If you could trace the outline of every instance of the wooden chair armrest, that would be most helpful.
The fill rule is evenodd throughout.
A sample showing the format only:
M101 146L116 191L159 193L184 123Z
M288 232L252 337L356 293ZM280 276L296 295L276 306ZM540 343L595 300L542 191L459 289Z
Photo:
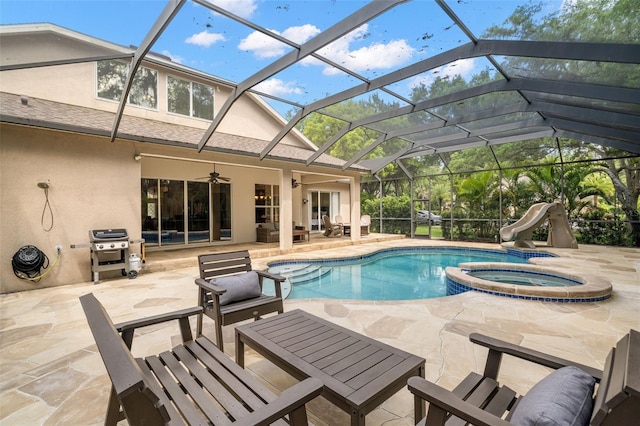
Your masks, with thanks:
M429 416L433 413L435 415L440 414L437 421L432 424L444 424L444 413L449 412L477 426L508 426L510 423L479 408L465 401L446 389L425 379L415 376L408 379L408 388L415 398L420 398L430 403L427 418L427 426L431 425ZM441 412L437 413L433 406L440 408ZM416 418L416 423L420 420Z
M182 339L184 342L192 340L192 335L189 320L189 316L201 314L204 309L200 306L180 310L143 318L114 324L115 329L121 334L121 338L129 349L131 349L135 330L139 328L162 323L173 320L178 320Z
M114 325L117 331L121 333L128 330L134 330L143 327L157 324L173 320L184 318L202 313L203 309L201 306L197 306L180 310L138 319L119 323Z
M254 425L259 426L264 425L268 425L297 409L304 406L305 404L321 394L323 387L322 381L314 378L307 378L281 393L274 401L250 414L239 419L233 424L250 426Z
M220 295L226 292L227 291L225 288L212 284L204 279L200 278L195 279L195 284L214 294Z
M477 333L473 333L469 335L470 342L489 348L490 352L487 362L487 368L491 360L491 351L500 354L506 354L548 367L558 369L567 366L575 366L586 372L599 382L602 378L602 371L595 368L578 363L514 344ZM485 376L496 378L492 374L488 374L486 367L485 369ZM499 358L497 361L499 368Z
M257 271L256 269L257 274L265 278L271 279L275 282L278 283L283 282L287 279L286 278L280 275L272 274L268 272L264 271Z

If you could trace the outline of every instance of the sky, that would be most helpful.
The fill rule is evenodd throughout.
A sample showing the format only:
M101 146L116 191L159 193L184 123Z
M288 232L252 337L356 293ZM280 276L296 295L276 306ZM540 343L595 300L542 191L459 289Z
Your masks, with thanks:
M332 43L318 53L370 80L468 42L468 38L432 0L415 0L397 6ZM291 50L287 45L188 0L151 50L164 55L176 62L236 83L249 77ZM0 24L48 22L120 45L133 46L140 44L165 6L166 0L38 0L0 0ZM214 3L243 18L299 44L304 43L349 15L368 2L357 0L215 0ZM271 77L255 89L302 105L356 85L362 82L310 56L298 64ZM501 24L522 1L500 0L450 0L446 2L478 38L490 24ZM409 78L394 85L393 90L408 98L412 88L421 83L428 85L437 76L470 76L489 65L481 59L465 59L431 72ZM544 0L545 10L551 12L561 6L560 0Z

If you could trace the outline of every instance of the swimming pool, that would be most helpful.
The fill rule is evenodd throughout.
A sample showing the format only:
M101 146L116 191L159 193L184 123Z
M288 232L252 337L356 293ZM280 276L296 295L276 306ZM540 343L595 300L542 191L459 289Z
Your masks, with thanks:
M449 266L456 266L461 263L472 262L494 262L527 263L527 256L518 256L499 250L489 250L458 248L408 248L383 250L364 256L340 259L280 262L269 265L269 272L284 275L288 279L283 288L283 296L293 299L316 298L326 298L379 301L384 300L409 300L431 298L446 296L447 292L445 269Z

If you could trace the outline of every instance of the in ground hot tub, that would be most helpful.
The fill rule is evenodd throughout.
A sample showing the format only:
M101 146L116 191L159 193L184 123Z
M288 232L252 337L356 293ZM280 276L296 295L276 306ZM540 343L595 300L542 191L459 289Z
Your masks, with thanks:
M453 295L468 291L476 291L501 296L527 300L573 303L578 302L592 302L604 300L611 296L612 287L610 282L602 278L591 276L582 276L573 272L568 272L553 268L538 265L499 263L464 263L456 267L448 267L445 272L447 277L447 295Z

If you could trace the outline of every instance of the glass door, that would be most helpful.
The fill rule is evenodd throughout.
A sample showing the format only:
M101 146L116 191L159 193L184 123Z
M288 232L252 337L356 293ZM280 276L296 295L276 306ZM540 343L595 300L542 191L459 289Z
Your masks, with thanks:
M188 243L202 242L206 242L210 241L210 223L209 216L210 210L209 183L205 182L187 182L188 191L187 192L188 216Z
M324 230L324 224L322 218L325 214L333 223L335 215L339 210L339 192L309 191L310 204L309 211L311 227L311 231L320 231Z
M172 180L160 180L160 219L161 227L160 231L161 237L161 245L185 244L185 223L184 219L185 205L185 195L184 181Z
M231 185L224 183L197 182L177 180L153 179L143 178L141 182L142 218L142 235L147 246L185 245L197 243L205 243L231 239Z

